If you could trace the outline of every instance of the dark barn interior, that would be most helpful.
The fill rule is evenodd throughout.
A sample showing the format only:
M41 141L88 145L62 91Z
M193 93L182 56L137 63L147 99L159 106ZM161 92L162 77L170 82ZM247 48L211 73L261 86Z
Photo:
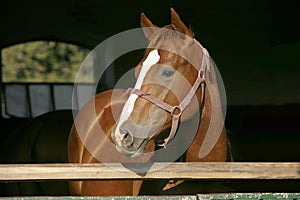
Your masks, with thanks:
M226 126L229 132L234 160L244 162L258 161L277 162L283 161L287 162L300 161L300 83L299 79L300 71L300 27L299 2L295 1L264 0L260 1L172 1L168 0L160 1L104 1L90 0L82 1L76 0L48 1L26 0L28 1L13 0L2 2L0 16L0 51L12 45L37 40L62 41L79 45L92 49L106 39L123 31L139 27L140 12L144 12L156 25L161 26L170 23L170 7L174 8L179 14L182 20L191 27L196 37L207 49L217 65L225 85L227 98L227 105ZM0 118L1 163L24 163L67 162L65 145L72 122L72 114L70 110L53 112L55 126L48 124L43 115L33 119L10 116ZM226 182L227 186L241 192L253 191L282 192L299 192L300 182L288 180L282 181L232 181ZM34 189L22 183L1 183L0 196L32 195L37 193L43 195L67 195L67 185L63 183L55 183L51 182ZM114 73L111 78L115 80L138 63L142 56L142 51L137 51L117 60L114 65ZM15 148L20 147L29 148L31 143L23 144L24 140L40 138L43 131L57 134L57 141L46 136L47 144L33 144L35 149L29 152L25 152ZM1 72L0 95L1 113L5 113L4 98L4 86ZM51 189L53 184L61 184L60 189L55 191L47 191L46 187ZM48 150L54 147L63 151L57 152L51 151L50 156ZM104 84L101 90L108 89L113 86ZM193 186L182 186L181 193L185 193L185 189ZM22 153L27 154L21 159L16 159ZM218 189L218 182L210 186ZM148 191L145 185L144 194L153 193ZM246 188L251 185L252 189ZM33 136L28 134L34 132Z

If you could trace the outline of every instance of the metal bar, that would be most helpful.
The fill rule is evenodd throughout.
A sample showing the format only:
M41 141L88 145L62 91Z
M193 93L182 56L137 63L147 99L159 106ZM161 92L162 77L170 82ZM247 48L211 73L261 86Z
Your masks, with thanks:
M28 107L29 114L29 118L32 118L33 117L32 106L31 98L30 93L30 87L29 89L30 85L25 85L26 89L26 99Z
M3 102L4 95L3 79L2 74L3 67L2 58L2 49L0 49L0 118L3 118L3 106L2 108L4 101Z
M54 91L54 85L52 84L50 85L48 85L48 86L50 90L50 96L51 100L52 110L54 110L55 112L56 108L55 96Z

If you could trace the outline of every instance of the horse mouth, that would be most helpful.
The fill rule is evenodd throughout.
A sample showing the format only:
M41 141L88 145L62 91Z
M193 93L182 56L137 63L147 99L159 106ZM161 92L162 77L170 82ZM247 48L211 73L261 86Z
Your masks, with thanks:
M144 154L145 153L145 149L147 141L145 138L141 143L138 148L132 149L131 149L121 146L116 145L116 149L121 153L130 158L133 158L138 157Z
M138 157L144 154L145 152L146 145L148 140L146 139L148 138L135 138L135 141L133 145L129 147L126 147L122 145L119 145L118 142L117 142L113 132L112 132L111 136L117 150L119 152L130 158L133 158Z

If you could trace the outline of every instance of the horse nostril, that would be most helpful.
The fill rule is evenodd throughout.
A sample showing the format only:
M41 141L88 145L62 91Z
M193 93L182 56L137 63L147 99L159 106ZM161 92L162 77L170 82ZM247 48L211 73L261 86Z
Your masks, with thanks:
M129 147L133 145L134 139L133 135L127 130L120 130L120 134L121 133L123 137L122 138L122 144L126 147L128 148Z

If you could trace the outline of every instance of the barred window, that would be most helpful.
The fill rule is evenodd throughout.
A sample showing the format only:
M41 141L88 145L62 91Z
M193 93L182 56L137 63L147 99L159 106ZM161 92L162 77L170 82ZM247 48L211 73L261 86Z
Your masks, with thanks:
M74 87L73 83L75 79L76 73L85 57L89 53L89 49L77 45L54 41L34 41L15 45L2 49L1 54L2 66L1 71L2 93L2 117L16 117L29 118L38 116L42 114L53 110L72 109L72 103L76 104L78 109L87 99L74 98L76 102L72 102L73 88L77 96L81 91L89 94L93 92L94 77L93 70L93 64L90 65L90 70L86 70L80 80L82 82Z

